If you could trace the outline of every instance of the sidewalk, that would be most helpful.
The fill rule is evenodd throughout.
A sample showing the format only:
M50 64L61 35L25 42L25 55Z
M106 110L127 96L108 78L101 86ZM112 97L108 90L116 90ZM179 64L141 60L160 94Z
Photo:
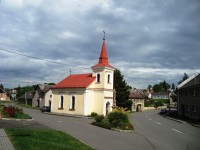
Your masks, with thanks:
M7 135L4 130L5 129L0 129L0 150L14 150L14 149Z

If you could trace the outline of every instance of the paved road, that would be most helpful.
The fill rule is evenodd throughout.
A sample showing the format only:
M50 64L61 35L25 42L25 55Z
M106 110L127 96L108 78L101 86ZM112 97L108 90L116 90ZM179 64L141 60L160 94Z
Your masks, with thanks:
M158 115L158 111L146 111L148 112L136 113L132 115L131 114L131 119L134 124L137 133L144 135L154 147L157 150L200 150L200 128L194 127L189 124L180 123L175 121L164 118L162 116Z
M200 149L199 141L200 137L200 129L192 126L179 123L169 120L157 115L157 112L152 111L148 112L136 113L131 114L130 118L133 123L135 127L135 131L131 133L127 133L108 130L94 126L90 124L93 120L84 118L75 118L71 117L59 116L44 114L37 110L28 109L24 109L26 113L30 114L35 120L52 128L58 130L68 133L83 142L87 144L96 149L103 150L123 150L121 149L129 150L155 150L169 150L179 150L179 149L183 150L192 149L196 150Z

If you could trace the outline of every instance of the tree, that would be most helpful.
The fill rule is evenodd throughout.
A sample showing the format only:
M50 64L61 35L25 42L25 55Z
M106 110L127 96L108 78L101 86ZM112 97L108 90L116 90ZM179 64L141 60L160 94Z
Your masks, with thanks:
M4 87L2 83L0 84L0 88L4 90Z
M185 72L182 79L183 80L181 80L177 83L180 84L184 81L188 79L189 77Z
M130 92L129 91L131 88L126 82L124 79L123 75L121 73L117 68L114 72L114 88L116 91L116 105L119 107L127 108L127 109L131 110L132 102L133 101L129 100L129 96Z
M163 85L162 86L165 92L169 90L170 88L170 84L168 84L165 80L159 84Z
M172 83L171 87L172 91L175 91L176 88L174 83Z
M153 87L153 91L156 92L167 92L170 88L170 84L169 84L164 80L165 81L158 83L160 84L155 84Z
M156 92L162 92L164 90L161 84L155 84L153 87L153 91Z

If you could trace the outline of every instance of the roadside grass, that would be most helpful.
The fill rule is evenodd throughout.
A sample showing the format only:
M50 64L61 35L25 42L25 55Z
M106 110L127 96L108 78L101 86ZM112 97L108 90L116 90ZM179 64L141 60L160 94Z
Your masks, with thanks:
M52 150L92 150L92 148L82 143L76 139L69 135L59 131L49 130L34 130L22 129L10 128L6 128L5 130L15 149L16 150L47 150L45 149Z

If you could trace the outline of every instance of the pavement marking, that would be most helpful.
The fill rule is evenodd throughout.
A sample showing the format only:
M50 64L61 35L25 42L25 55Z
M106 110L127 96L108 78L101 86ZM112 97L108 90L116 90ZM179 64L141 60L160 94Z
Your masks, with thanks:
M162 124L159 122L155 122L160 125Z
M62 121L57 121L60 122L64 122Z
M147 115L146 113L146 118L148 118Z
M180 131L172 128L172 130L178 132L179 133L183 133Z
M152 120L150 117L149 120Z

